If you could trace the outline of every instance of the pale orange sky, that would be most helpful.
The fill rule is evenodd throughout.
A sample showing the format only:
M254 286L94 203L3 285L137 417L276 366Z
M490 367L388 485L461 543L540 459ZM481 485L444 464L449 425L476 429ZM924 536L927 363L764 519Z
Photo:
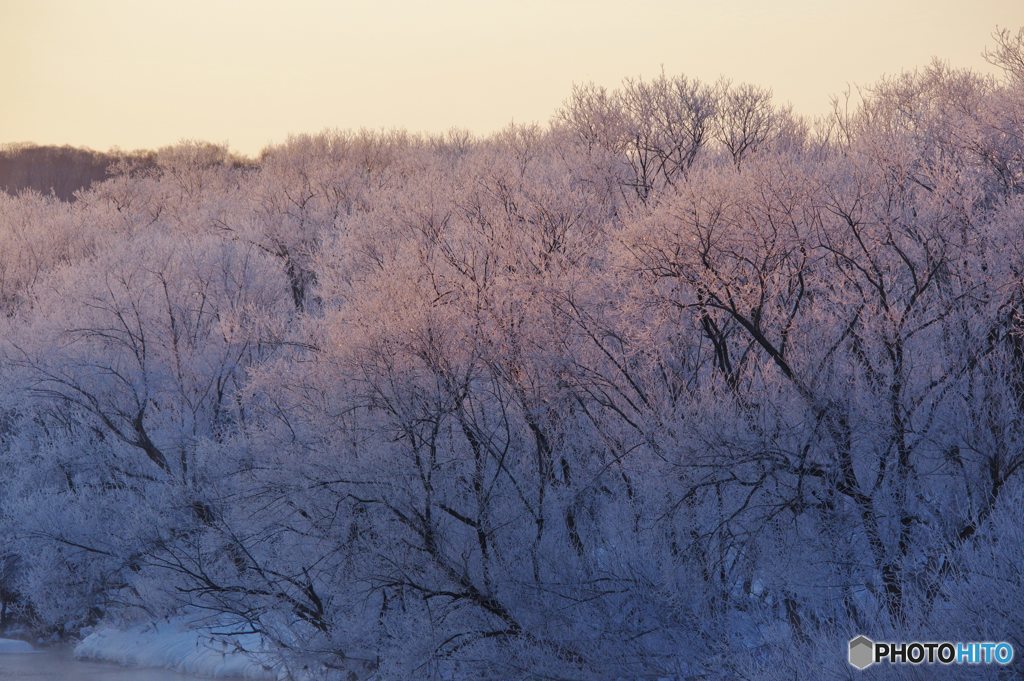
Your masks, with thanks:
M934 55L955 65L991 70L980 55L996 25L1017 28L1024 23L1024 0L519 0L506 2L457 0L230 1L226 0L0 0L0 142L68 143L102 149L156 147L187 138L229 143L233 149L250 154L291 134L328 128L399 127L428 132L460 127L485 133L515 122L548 121L575 82L594 81L611 87L627 76L654 76L662 69L711 81L722 75L772 87L779 99L812 116L825 111L829 97L850 83L869 84L883 74L923 65Z

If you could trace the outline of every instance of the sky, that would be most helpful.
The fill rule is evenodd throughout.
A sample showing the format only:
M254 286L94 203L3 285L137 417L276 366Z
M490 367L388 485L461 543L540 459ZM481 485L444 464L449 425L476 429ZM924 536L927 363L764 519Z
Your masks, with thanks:
M924 65L934 56L955 65L991 71L981 55L997 25L1015 29L1024 24L1024 0L418 0L0 0L0 143L29 142L123 149L154 148L190 138L222 143L248 155L293 133L317 132L326 128L404 128L425 133L461 128L484 134L513 123L548 122L575 84L590 81L611 87L628 77L681 73L712 82L720 76L772 87L778 100L809 116L826 112L830 96L852 85L869 85L881 76Z

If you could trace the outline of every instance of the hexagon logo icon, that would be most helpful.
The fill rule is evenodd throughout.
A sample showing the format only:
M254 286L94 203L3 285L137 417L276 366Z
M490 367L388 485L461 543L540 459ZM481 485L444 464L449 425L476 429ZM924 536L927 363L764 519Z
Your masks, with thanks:
M860 635L849 641L849 654L848 658L849 664L861 671L874 663L874 642L863 635Z

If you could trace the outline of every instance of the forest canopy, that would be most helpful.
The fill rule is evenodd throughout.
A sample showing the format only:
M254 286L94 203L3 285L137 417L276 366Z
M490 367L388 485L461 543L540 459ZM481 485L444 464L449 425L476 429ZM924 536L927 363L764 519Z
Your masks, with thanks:
M322 678L591 679L845 679L845 642L858 633L934 639L1008 640L1024 651L1024 32L1002 30L987 54L1002 74L989 77L936 62L836 99L832 115L811 122L776 102L769 88L669 75L573 88L548 125L511 126L493 135L331 131L294 137L248 162L222 146L190 142L136 157L25 149L0 153L9 193L0 196L0 592L5 614L68 637L100 621L129 622L183 613L201 614L212 627L262 634L286 670L317 669ZM11 169L43 153L48 180ZM914 669L891 668L886 678L918 678ZM996 678L998 670L973 669L971 678Z

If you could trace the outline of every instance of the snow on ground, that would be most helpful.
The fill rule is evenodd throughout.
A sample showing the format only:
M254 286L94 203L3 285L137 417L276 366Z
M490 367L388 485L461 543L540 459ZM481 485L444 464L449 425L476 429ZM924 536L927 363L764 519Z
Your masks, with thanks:
M31 644L20 640L8 639L0 638L0 654L30 653L35 651Z
M75 648L76 658L111 662L128 666L164 668L186 673L217 678L276 679L279 675L259 658L270 659L259 651L266 650L259 636L251 634L224 636L213 636L190 625L186 618L179 618L164 622L139 624L122 628L102 625L84 638ZM258 651L253 654L244 651Z

